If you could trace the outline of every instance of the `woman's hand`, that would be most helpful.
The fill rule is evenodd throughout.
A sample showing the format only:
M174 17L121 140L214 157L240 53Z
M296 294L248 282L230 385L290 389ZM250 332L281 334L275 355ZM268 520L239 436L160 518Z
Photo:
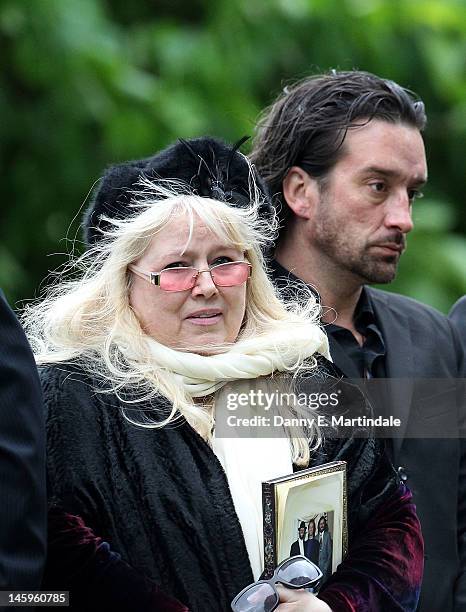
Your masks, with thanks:
M311 593L302 589L295 590L287 588L277 583L276 587L280 598L280 603L275 612L332 612L331 608L324 602Z

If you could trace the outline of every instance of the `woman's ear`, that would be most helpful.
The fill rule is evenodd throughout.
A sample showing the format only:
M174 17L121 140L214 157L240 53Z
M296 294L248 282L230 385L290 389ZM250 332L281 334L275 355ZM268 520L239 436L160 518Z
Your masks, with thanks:
M292 166L283 180L283 195L289 207L294 213L298 217L305 219L310 219L320 196L317 181L299 166Z

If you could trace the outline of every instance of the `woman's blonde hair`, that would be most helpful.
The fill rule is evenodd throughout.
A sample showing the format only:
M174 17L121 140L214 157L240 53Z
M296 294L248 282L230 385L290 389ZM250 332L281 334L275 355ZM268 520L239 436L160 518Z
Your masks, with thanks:
M75 362L99 382L98 390L115 394L127 405L134 408L160 394L168 398L173 407L170 414L161 420L156 420L156 412L136 423L145 427L161 427L176 420L181 415L206 439L210 438L214 419L207 405L196 403L177 382L172 373L155 363L149 348L148 339L130 305L129 294L132 278L128 266L139 259L168 222L176 218L188 218L189 228L188 244L197 218L228 244L244 252L246 260L252 264L252 274L247 284L245 316L235 347L274 333L282 334L293 325L318 325L319 307L311 292L303 306L294 301L286 305L280 300L266 273L262 250L273 241L276 229L274 220L258 219L258 193L249 208L235 208L227 203L193 195L175 181L156 182L143 176L131 204L131 213L124 219L105 219L111 226L94 245L78 258L72 258L40 301L26 308L22 319L38 364ZM292 431L293 460L301 464L309 461L309 437L316 445L317 435ZM290 347L290 354L294 355L293 374L313 369L316 361ZM276 357L285 364L291 362L280 346L282 353ZM221 346L216 351L229 351L229 346ZM124 349L131 345L131 359Z

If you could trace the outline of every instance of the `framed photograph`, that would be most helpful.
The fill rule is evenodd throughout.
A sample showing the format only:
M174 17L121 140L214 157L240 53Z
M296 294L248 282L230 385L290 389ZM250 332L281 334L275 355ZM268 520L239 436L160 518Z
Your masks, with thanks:
M332 574L347 552L348 541L347 514L346 461L337 461L297 472L290 475L267 481L262 483L264 538L264 568L267 578L271 577L276 566L287 557L302 554L318 565L323 573L323 581Z

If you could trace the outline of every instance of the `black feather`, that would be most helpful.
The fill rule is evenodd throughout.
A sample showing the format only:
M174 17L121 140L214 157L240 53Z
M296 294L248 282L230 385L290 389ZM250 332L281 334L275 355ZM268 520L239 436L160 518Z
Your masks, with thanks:
M85 240L88 245L99 239L101 232L107 226L101 215L113 218L124 218L131 210L129 206L131 196L141 176L146 176L154 180L177 179L185 183L198 195L227 202L234 206L244 207L249 205L251 198L249 187L250 183L250 167L246 159L237 149L249 138L244 136L233 147L215 138L204 137L188 140L182 139L151 157L112 166L106 170L84 216L84 228ZM264 199L258 214L270 216L273 210L265 183L254 170L254 177L257 185Z

